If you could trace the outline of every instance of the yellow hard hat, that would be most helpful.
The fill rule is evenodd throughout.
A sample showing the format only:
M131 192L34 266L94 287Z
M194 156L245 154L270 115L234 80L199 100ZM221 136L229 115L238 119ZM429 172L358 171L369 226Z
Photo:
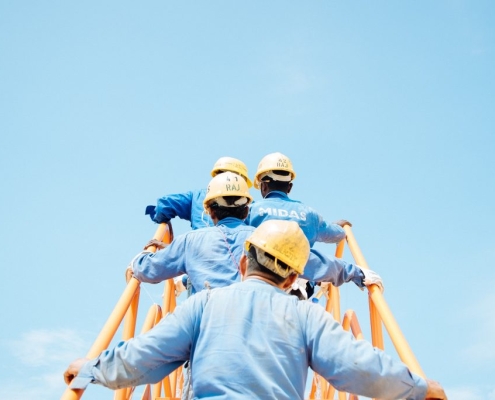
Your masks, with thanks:
M246 241L246 251L252 244L256 248L259 263L284 278L288 276L293 270L299 274L303 274L305 266L309 257L310 249L309 242L299 225L295 221L277 220L267 220L258 227ZM278 265L277 260L281 261L291 268L292 270L283 269ZM275 260L266 257L260 260L260 251L268 254L275 258Z
M238 207L251 204L252 197L249 193L249 189L246 182L243 177L233 172L227 171L228 172L221 173L212 178L208 186L206 195L203 204L205 210L207 210L209 203L214 200L221 206L228 207ZM241 198L235 201L232 205L225 201L224 197L229 197L232 196L240 196Z
M248 176L248 171L246 166L243 162L238 159L230 157L222 157L216 161L211 172L211 176L214 177L218 174L223 172L228 171L234 172L242 176L246 181L248 188L252 187L252 183Z
M291 160L286 156L281 153L277 152L266 155L260 162L254 179L254 187L259 190L261 178L267 173L269 173L272 171L286 171L291 174L286 177L287 181L291 181L295 179L296 175L293 168ZM281 176L274 179L275 180L285 180L279 178L286 178Z

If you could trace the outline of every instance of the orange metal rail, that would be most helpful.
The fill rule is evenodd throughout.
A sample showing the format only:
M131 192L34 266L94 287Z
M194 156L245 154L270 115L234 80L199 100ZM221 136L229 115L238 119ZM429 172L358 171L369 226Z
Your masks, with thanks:
M396 351L400 358L414 374L426 377L393 316L379 288L375 285L368 286L369 298L370 328L372 337L371 341L372 345L384 350L384 341L382 327L383 322ZM315 372L308 400L334 400L335 389ZM326 310L331 313L336 321L340 321L340 310L339 289L330 284L318 292L317 297L325 296L327 300ZM345 225L344 229L346 233L346 241L356 264L365 269L370 269L360 249L349 225ZM347 331L351 330L353 334L358 340L363 340L363 335L356 314L351 309L345 313L342 323L343 327ZM355 395L338 392L338 400L355 400L359 398ZM336 257L342 257L344 240L337 245Z
M108 347L119 327L126 313L130 320L126 325L124 329L124 335L128 336L134 333L134 329L136 321L138 296L140 282L132 276L128 281L127 285L124 291L94 343L85 357L91 359L97 357L100 353ZM167 224L161 224L158 228L153 238L154 239L166 242L170 242L170 232ZM67 387L60 400L75 400L80 399L85 390L79 389L74 390ZM156 248L150 246L149 251L156 251ZM134 299L135 303L130 307Z
M368 287L370 303L370 314L372 317L371 325L373 339L381 346L376 346L383 349L383 337L381 327L381 321L383 321L392 342L400 358L408 367L412 372L424 378L426 377L411 349L386 302L380 289L376 285L372 285ZM352 255L357 264L363 268L369 268L365 259L349 226L344 227L346 232L348 245Z

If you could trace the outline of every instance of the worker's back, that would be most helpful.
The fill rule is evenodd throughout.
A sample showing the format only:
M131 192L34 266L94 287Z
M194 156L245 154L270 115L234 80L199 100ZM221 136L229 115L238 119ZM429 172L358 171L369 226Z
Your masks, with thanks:
M240 398L261 399L303 399L307 375L308 357L297 310L297 297L289 296L281 290L256 279L251 279L244 282L235 284L221 290L213 290L202 315L196 314L201 320L201 326L192 359L192 378L194 395L199 397L234 399Z
M255 278L212 291L208 300L205 292L195 296L196 300L190 303L193 309L185 320L193 339L192 370L193 393L198 398L235 399L303 399L309 366L339 390L382 398L386 392L388 399L404 398L415 399L424 398L425 383L417 376L413 378L405 365L393 361L389 355L372 347L369 342L356 340L347 332L320 306L290 296L278 288Z
M251 204L250 211L246 223L252 226L257 227L266 220L284 220L297 222L307 238L311 246L316 242L337 243L345 237L345 232L341 227L335 224L327 224L319 214L312 208L299 201L289 198L287 194L279 191L273 191L264 198Z

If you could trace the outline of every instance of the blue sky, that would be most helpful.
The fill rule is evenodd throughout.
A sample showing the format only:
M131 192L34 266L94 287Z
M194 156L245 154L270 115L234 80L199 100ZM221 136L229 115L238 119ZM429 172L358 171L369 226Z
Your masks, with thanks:
M162 195L207 186L212 163L226 154L244 160L252 176L261 157L277 150L291 157L297 173L292 196L314 207L328 220L348 219L369 265L385 279L385 297L426 375L443 383L450 400L495 399L495 313L494 309L495 205L495 4L489 1L309 2L256 0L248 2L94 2L30 1L0 2L0 250L3 275L0 288L2 331L1 335L0 399L59 398L65 388L61 373L72 359L86 354L124 288L124 270L131 259L152 236L156 227L144 214L144 208ZM352 284L342 287L342 307L356 309L364 330L367 323L367 296ZM143 285L141 314L160 299L161 285ZM107 389L91 387L85 396L96 399L112 398ZM174 220L176 235L189 229L186 223ZM319 249L333 253L334 246L320 245ZM353 261L348 250L343 258Z

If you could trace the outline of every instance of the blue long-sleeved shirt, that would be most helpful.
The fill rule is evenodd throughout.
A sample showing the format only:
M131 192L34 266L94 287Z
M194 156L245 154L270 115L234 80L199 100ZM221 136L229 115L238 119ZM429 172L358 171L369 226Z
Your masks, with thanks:
M202 189L175 194L170 194L162 197L157 200L157 204L154 211L156 213L152 217L153 220L158 223L165 223L176 217L190 221L192 229L196 229L214 225L209 215L204 212L203 203L206 193L206 189Z
M323 308L308 302L302 302L279 289L260 280L252 278L240 283L192 296L147 333L120 344L114 349L105 351L97 358L86 363L71 384L72 389L84 389L91 381L114 389L158 382L187 360L191 360L192 382L195 399L303 399L309 366L338 390L381 399L424 400L427 388L426 381L410 372L403 363L395 361L380 350L373 348L369 342L356 340L337 323Z
M212 288L226 286L241 280L238 268L239 262L244 251L245 241L251 235L255 228L247 225L239 219L228 217L218 222L216 226L194 230L178 236L166 248L154 253L144 252L136 257L132 262L133 276L141 282L156 283L184 274L188 275L193 287L193 293L200 291L204 288L207 281ZM340 286L345 282L352 281L362 288L362 271L355 265L334 257L328 257L312 248L304 272L300 277L314 281L332 282L336 286Z
M345 232L342 227L336 224L327 224L319 214L313 209L296 200L290 199L286 193L278 191L273 191L266 195L266 197L251 204L249 214L246 223L257 228L264 220L277 219L288 220L297 222L310 242L311 247L316 242L337 243L345 238Z
M212 227L197 229L178 236L164 249L153 253L144 253L135 259L132 266L134 275L140 282L157 283L184 274L188 275L193 287L193 292L202 291L207 280L211 288L226 286L240 280L240 274L238 269L239 261L244 251L244 244L247 238L251 235L255 228L247 225L240 219L230 217L220 220L217 225Z

